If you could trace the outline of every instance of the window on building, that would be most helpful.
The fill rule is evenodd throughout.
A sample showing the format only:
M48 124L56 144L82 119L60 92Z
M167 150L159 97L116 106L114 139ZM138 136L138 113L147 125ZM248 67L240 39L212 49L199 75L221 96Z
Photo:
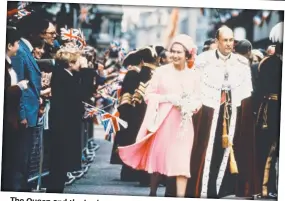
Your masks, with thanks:
M147 18L143 17L141 19L141 27L145 27L146 23L146 19Z
M161 13L158 13L157 20L158 25L162 24L161 23Z
M120 21L116 21L115 26L115 34L114 32L115 37L120 37L121 33L121 22Z
M188 34L188 27L189 21L188 23L188 18L187 18L183 20L182 19L180 26L180 32L183 34Z

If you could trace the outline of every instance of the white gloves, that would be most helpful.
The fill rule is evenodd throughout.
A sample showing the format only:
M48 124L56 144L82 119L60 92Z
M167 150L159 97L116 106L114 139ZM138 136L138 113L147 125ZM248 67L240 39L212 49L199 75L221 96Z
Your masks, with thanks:
M161 95L160 101L159 101L160 103L167 102L171 103L175 106L180 106L181 97L179 95L175 94L171 94L167 95Z

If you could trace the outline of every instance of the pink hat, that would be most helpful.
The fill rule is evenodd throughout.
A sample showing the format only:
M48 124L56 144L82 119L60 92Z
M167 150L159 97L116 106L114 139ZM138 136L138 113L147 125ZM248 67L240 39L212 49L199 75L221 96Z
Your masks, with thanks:
M197 52L197 47L194 43L192 39L189 35L184 34L181 34L177 35L173 38L169 47L170 51L172 47L175 43L181 44L185 49L189 51L190 55L193 55L190 57L194 60L195 60Z
M188 51L193 50L191 49L195 48L195 45L192 39L189 35L183 34L178 34L180 35L176 35L172 40L170 46L170 50L175 43L178 43L185 47Z

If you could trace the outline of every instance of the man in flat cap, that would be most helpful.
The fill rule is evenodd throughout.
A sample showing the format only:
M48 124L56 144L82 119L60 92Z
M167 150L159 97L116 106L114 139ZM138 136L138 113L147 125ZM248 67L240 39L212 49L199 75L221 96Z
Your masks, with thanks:
M252 53L252 46L251 42L245 39L238 41L236 45L235 46L235 51L236 53L241 55L245 58L247 59L244 61L247 61L249 65L250 64L250 60Z

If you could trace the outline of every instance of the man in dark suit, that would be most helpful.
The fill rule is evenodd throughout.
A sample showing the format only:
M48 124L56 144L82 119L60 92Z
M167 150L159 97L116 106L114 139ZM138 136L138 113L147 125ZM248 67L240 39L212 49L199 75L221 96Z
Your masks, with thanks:
M22 37L19 43L19 49L16 56L12 57L11 60L19 81L27 79L29 82L29 87L22 95L20 101L20 112L21 134L19 137L19 146L17 149L17 170L14 176L14 183L16 191L22 191L26 192L29 191L28 186L28 167L30 155L32 148L32 135L37 125L38 119L39 106L41 101L40 97L41 85L41 72L37 63L34 58L32 54L33 48L29 41L34 37L39 36L43 33L48 29L49 23L40 19L36 19L31 15L22 19L18 26L20 32Z
M14 156L16 143L15 145L15 140L17 137L19 125L19 115L18 113L20 104L19 104L22 93L22 89L23 90L27 89L27 80L23 80L20 82L18 82L17 76L12 66L10 57L15 55L18 50L20 37L18 31L12 27L8 27L7 30L6 51L5 68L5 77L4 100L3 134L2 161L2 173L1 190L8 191L13 191L14 189L11 178L14 173L15 167L15 160L17 160Z

